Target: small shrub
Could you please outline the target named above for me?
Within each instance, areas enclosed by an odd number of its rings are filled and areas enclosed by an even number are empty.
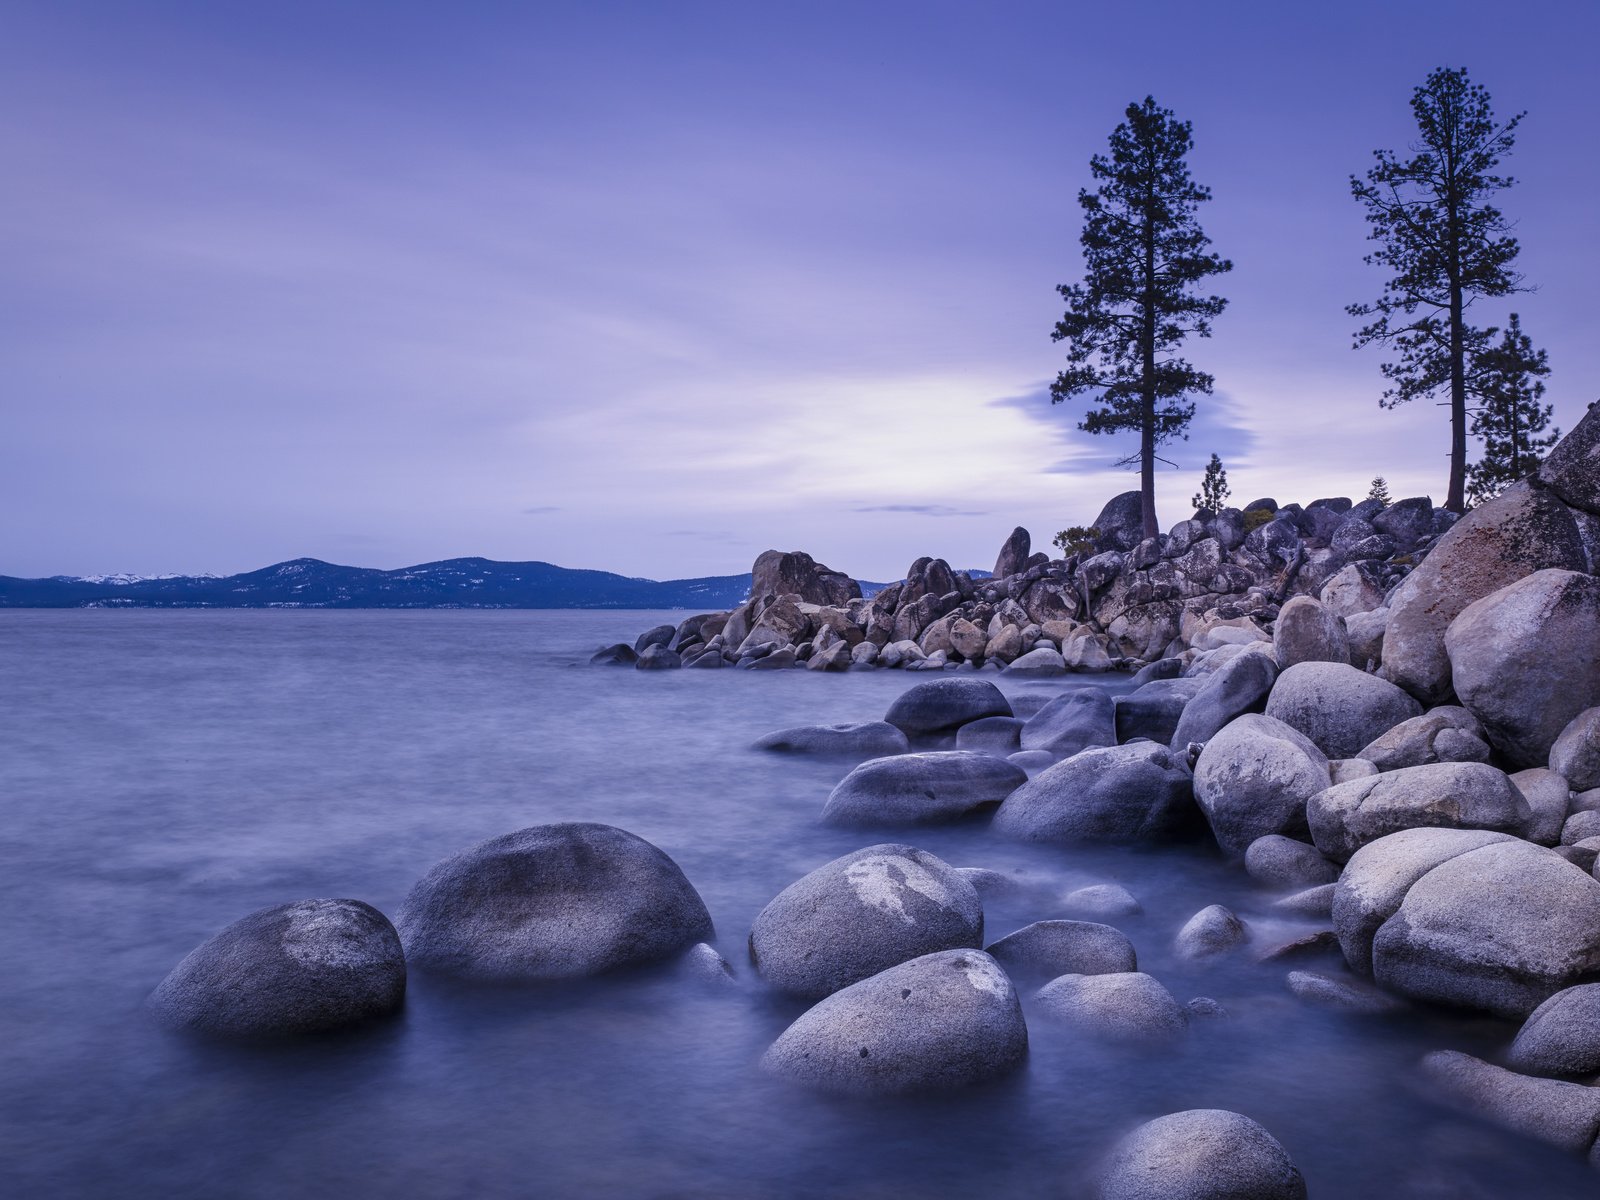
[[[1387,507],[1392,503],[1386,480],[1382,475],[1375,477],[1372,481],[1367,499],[1377,501]]]
[[[1253,509],[1243,513],[1244,528],[1247,534],[1272,521],[1275,517],[1275,513],[1267,509]]]
[[[1074,526],[1057,533],[1052,542],[1062,553],[1063,557],[1089,552],[1093,549],[1100,535],[1099,529],[1093,527]]]

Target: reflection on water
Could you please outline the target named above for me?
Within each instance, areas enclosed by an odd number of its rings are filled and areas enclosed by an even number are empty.
[[[1226,902],[1253,923],[1261,940],[1311,927],[1269,918],[1270,897],[1202,850],[1045,852],[995,839],[982,823],[876,837],[820,827],[817,812],[845,766],[749,751],[757,735],[788,724],[874,719],[919,675],[597,670],[581,666],[592,649],[658,623],[645,613],[99,612],[0,613],[0,893],[7,919],[0,923],[0,1183],[14,1196],[241,1197],[1061,1197],[1080,1195],[1095,1158],[1132,1123],[1181,1108],[1230,1107],[1260,1119],[1291,1151],[1316,1197],[1592,1196],[1596,1179],[1582,1163],[1435,1108],[1414,1088],[1414,1065],[1423,1052],[1444,1046],[1493,1055],[1511,1032],[1502,1023],[1432,1014],[1378,1023],[1302,1007],[1283,989],[1284,966],[1180,963],[1167,950],[1173,931],[1202,905]],[[871,1103],[813,1096],[763,1077],[755,1060],[801,1007],[763,993],[745,965],[744,938],[755,912],[799,874],[873,840],[911,840],[957,865],[1031,871],[1046,887],[987,907],[988,938],[1060,912],[1052,897],[1084,883],[1118,880],[1141,898],[1145,914],[1119,921],[1147,969],[1179,995],[1220,999],[1230,1018],[1198,1024],[1177,1050],[1112,1050],[1085,1043],[1030,1013],[1031,1058],[1016,1078],[947,1099]],[[605,820],[638,833],[673,855],[705,898],[740,984],[714,987],[670,968],[572,986],[481,990],[413,976],[404,1015],[372,1030],[265,1049],[199,1043],[158,1029],[140,1009],[146,993],[197,942],[253,908],[312,895],[360,897],[393,915],[410,884],[439,857],[526,824],[562,819]]]

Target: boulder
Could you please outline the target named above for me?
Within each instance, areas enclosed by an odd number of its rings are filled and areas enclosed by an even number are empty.
[[[1305,811],[1308,798],[1330,786],[1328,759],[1305,735],[1272,717],[1248,714],[1237,718],[1206,743],[1195,765],[1193,785],[1196,799],[1224,852],[1241,856],[1255,839],[1274,833],[1293,836],[1307,832]]]
[[[1000,966],[980,950],[964,949],[931,953],[894,966],[828,996],[796,1020],[772,1045],[761,1060],[765,1069],[800,1083],[830,1091],[874,1095],[890,1095],[956,1089],[993,1079],[1019,1067],[1027,1054],[1027,1031],[1016,991]]]
[[[1536,474],[1539,484],[1573,507],[1591,514],[1600,514],[1600,406],[1591,404],[1582,419],[1551,451]]]
[[[1383,675],[1428,704],[1446,701],[1451,691],[1451,664],[1445,648],[1445,631],[1470,604],[1534,572],[1550,568],[1578,571],[1585,568],[1583,544],[1573,516],[1557,498],[1522,482],[1467,514],[1439,539],[1420,566],[1407,575],[1391,598],[1389,622],[1384,636]]]
[[[1545,1076],[1591,1076],[1600,1071],[1600,983],[1586,983],[1559,991],[1540,1004],[1527,1018],[1507,1055],[1507,1062],[1516,1071]]]
[[[1585,791],[1600,788],[1600,707],[1593,707],[1580,712],[1565,726],[1552,745],[1549,760],[1549,769],[1564,776],[1572,790]]]
[[[1098,534],[1098,545],[1101,549],[1126,551],[1134,548],[1144,537],[1142,498],[1139,491],[1130,491],[1118,495],[1108,501],[1091,526]]]
[[[1263,654],[1249,653],[1239,655],[1206,677],[1202,686],[1186,705],[1169,745],[1176,751],[1184,752],[1189,744],[1208,742],[1238,717],[1262,709],[1279,674],[1274,660]]]
[[[1062,644],[1061,656],[1066,669],[1078,673],[1105,673],[1115,669],[1115,664],[1104,637],[1086,628],[1079,630]]]
[[[1021,745],[1024,750],[1044,750],[1061,757],[1071,756],[1086,748],[1116,745],[1115,706],[1113,696],[1099,687],[1082,687],[1064,693],[1051,700],[1026,722],[1021,732]]]
[[[1305,1200],[1307,1191],[1304,1179],[1281,1144],[1258,1123],[1233,1111],[1207,1109],[1175,1113],[1144,1124],[1117,1145],[1099,1179],[1098,1200]]]
[[[476,980],[521,981],[579,977],[664,959],[712,935],[712,922],[701,898],[670,857],[641,837],[597,822],[538,825],[486,840],[438,863],[410,890],[396,924],[411,965],[427,970]]]
[[[1195,914],[1179,931],[1174,942],[1174,948],[1180,959],[1199,960],[1226,952],[1248,941],[1250,936],[1247,927],[1232,911],[1221,905],[1213,904]]]
[[[227,926],[187,955],[157,987],[149,1000],[156,1014],[170,1026],[222,1037],[259,1038],[318,1032],[356,1025],[393,1012],[403,1004],[407,968],[398,935],[383,914],[366,903],[349,899],[307,899],[260,909]]]
[[[987,633],[981,627],[961,617],[957,617],[950,626],[949,639],[951,647],[966,660],[982,659],[988,641]]]
[[[1086,750],[1045,769],[1010,794],[996,814],[993,826],[998,833],[1020,840],[1069,844],[1088,842],[1135,843],[1150,840],[1172,840],[1193,836],[1203,826],[1194,804],[1190,774],[1165,746],[1145,742]]]
[[[1086,1035],[1113,1041],[1138,1041],[1169,1040],[1184,1034],[1188,1023],[1187,1012],[1158,980],[1141,972],[1129,971],[1112,974],[1067,974],[1053,980],[1035,993],[1034,1002],[1040,1011]]]
[[[1386,590],[1378,573],[1364,564],[1351,563],[1343,567],[1324,583],[1318,595],[1325,608],[1345,619],[1383,607]]]
[[[1063,675],[1067,673],[1067,663],[1061,654],[1047,646],[1041,646],[1019,655],[1005,668],[1006,674],[1028,675],[1045,677]]]
[[[842,756],[879,757],[909,752],[910,746],[905,734],[895,726],[882,721],[821,726],[815,725],[790,727],[765,735],[754,744],[754,749],[803,754]]]
[[[1368,778],[1379,773],[1376,765],[1367,759],[1358,758],[1330,760],[1331,784],[1339,784],[1362,778]]]
[[[1150,681],[1127,694],[1114,698],[1114,722],[1118,741],[1124,743],[1140,738],[1164,744],[1171,744],[1186,705],[1205,685],[1205,680],[1172,678]]]
[[[1275,902],[1272,906],[1274,910],[1293,916],[1320,919],[1331,919],[1337,883],[1329,883],[1296,892]]]
[[[1581,810],[1574,813],[1564,822],[1560,836],[1560,843],[1565,846],[1572,846],[1591,838],[1600,836],[1600,811],[1588,810]]]
[[[1541,570],[1468,605],[1450,625],[1445,641],[1455,689],[1462,704],[1482,722],[1492,746],[1518,767],[1547,766],[1555,740],[1583,710],[1600,705],[1600,578],[1570,570]]]
[[[1005,579],[1026,569],[1026,565],[1031,553],[1031,538],[1027,529],[1020,527],[1015,527],[1001,548],[993,570],[994,579]]]
[[[676,626],[669,624],[663,624],[652,628],[639,636],[633,647],[634,652],[641,655],[647,650],[654,646],[669,648],[676,632]]]
[[[1004,757],[1020,750],[1020,732],[1024,722],[1017,717],[987,717],[961,726],[956,733],[956,749],[992,754]]]
[[[1600,969],[1600,882],[1554,852],[1517,839],[1484,846],[1441,862],[1412,884],[1395,914],[1380,927],[1373,940],[1372,961],[1375,980],[1386,989],[1423,1000],[1521,1018],[1559,990],[1593,977]]]
[[[1051,979],[1065,974],[1094,975],[1136,971],[1137,963],[1134,948],[1126,936],[1109,925],[1075,920],[1046,920],[1033,923],[997,941],[986,950],[1015,979]]]
[[[1348,665],[1350,658],[1350,649],[1343,618],[1311,597],[1303,595],[1294,597],[1284,604],[1275,624],[1273,642],[1275,655],[1281,670],[1306,662],[1330,662]]]
[[[801,601],[813,604],[840,607],[861,596],[860,588],[849,576],[818,563],[805,553],[768,550],[757,557],[752,568],[751,596],[755,599],[793,595]]]
[[[1289,989],[1297,998],[1322,1007],[1363,1015],[1381,1015],[1393,1013],[1403,1006],[1393,998],[1373,987],[1345,979],[1339,979],[1319,973],[1306,971],[1291,971],[1285,980]]]
[[[1063,897],[1063,910],[1077,917],[1117,918],[1143,914],[1142,904],[1126,889],[1119,884],[1096,884],[1074,890]]]
[[[898,755],[870,760],[854,768],[829,794],[821,815],[824,824],[853,827],[949,822],[999,804],[1012,792],[1027,782],[1026,772],[1003,758],[980,752],[957,750]]]
[[[807,669],[815,671],[831,671],[838,672],[848,670],[852,662],[851,646],[847,641],[841,639],[831,641],[821,649],[814,648],[812,653],[806,660],[805,664]]]
[[[618,643],[602,648],[589,659],[591,665],[634,666],[638,660],[638,653],[625,643]]]
[[[640,670],[676,669],[682,666],[682,657],[662,644],[653,644],[638,656],[635,666]]]
[[[1362,846],[1400,830],[1429,827],[1485,830],[1523,835],[1533,818],[1526,799],[1505,773],[1484,763],[1440,763],[1395,770],[1331,787],[1311,797],[1306,808],[1309,827],[1316,847],[1333,860],[1345,862]]]
[[[994,684],[984,680],[943,678],[916,684],[909,688],[891,705],[884,719],[914,740],[950,732],[962,725],[985,717],[1013,715],[1009,702]]]
[[[1349,758],[1396,725],[1423,712],[1419,702],[1394,684],[1356,669],[1347,662],[1302,662],[1282,671],[1273,687],[1266,706],[1266,714],[1305,734],[1328,758]]]
[[[793,596],[780,596],[767,605],[755,616],[748,634],[736,648],[736,653],[741,656],[748,655],[764,646],[777,647],[800,644],[812,630],[812,621]]]
[[[1409,550],[1432,535],[1433,525],[1433,505],[1430,497],[1415,497],[1394,502],[1372,518],[1372,524],[1377,531],[1394,539],[1398,548],[1402,550]]]
[[[1383,658],[1383,646],[1390,612],[1389,608],[1381,608],[1368,612],[1356,614],[1346,619],[1346,630],[1351,652],[1350,663],[1361,670],[1375,670],[1381,665]]]
[[[780,991],[807,999],[817,999],[906,961],[941,950],[976,949],[982,945],[983,910],[975,889],[957,870],[930,853],[900,844],[880,844],[849,853],[812,871],[779,893],[756,917],[749,936],[750,958],[764,978]]]
[[[1466,709],[1455,706],[1442,706],[1402,722],[1375,739],[1360,751],[1357,757],[1370,761],[1382,772],[1435,763],[1482,762],[1488,759],[1490,752],[1482,726]]]
[[[1246,872],[1258,883],[1275,888],[1304,888],[1333,883],[1338,877],[1340,869],[1314,846],[1279,834],[1270,834],[1254,840],[1246,850],[1244,860]]]
[[[1424,1057],[1421,1071],[1442,1101],[1520,1134],[1575,1153],[1588,1153],[1600,1129],[1600,1088],[1521,1075],[1460,1052],[1439,1050]]]
[[[1510,775],[1511,781],[1523,795],[1529,806],[1531,814],[1529,824],[1522,836],[1541,845],[1552,846],[1558,842],[1567,817],[1572,793],[1567,779],[1556,772],[1541,768],[1530,768]]]

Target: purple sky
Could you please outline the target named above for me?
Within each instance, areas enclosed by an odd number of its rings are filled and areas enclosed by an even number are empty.
[[[1202,220],[1235,269],[1221,284],[1234,303],[1189,355],[1219,386],[1157,485],[1164,526],[1183,517],[1209,453],[1224,457],[1237,500],[1356,494],[1381,472],[1396,496],[1444,492],[1448,428],[1438,408],[1379,411],[1379,352],[1353,352],[1344,305],[1379,293],[1346,177],[1409,136],[1409,91],[1436,65],[1466,65],[1504,113],[1529,109],[1502,207],[1519,225],[1522,270],[1539,291],[1513,303],[1554,368],[1549,395],[1565,428],[1600,394],[1597,3],[1087,4],[423,4],[11,3],[0,41],[0,154],[0,574],[235,571],[302,554],[385,568],[469,553],[668,577],[741,572],[762,548],[799,548],[863,578],[895,579],[919,553],[986,567],[1013,524],[1027,525],[1040,545],[1137,479],[1112,466],[1122,447],[1075,431],[1082,406],[1051,408],[1043,391],[1062,361],[1048,334],[1061,309],[1053,287],[1079,273],[1077,191],[1125,105],[1149,92],[1195,124],[1194,173],[1216,193]]]

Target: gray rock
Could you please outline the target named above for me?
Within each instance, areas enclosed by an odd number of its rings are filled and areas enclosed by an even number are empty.
[[[1141,738],[1167,745],[1171,744],[1186,705],[1205,685],[1205,680],[1173,678],[1153,681],[1114,699],[1114,721],[1117,740],[1122,744]]]
[[[1039,1010],[1085,1034],[1113,1041],[1140,1041],[1167,1040],[1183,1035],[1188,1023],[1187,1012],[1160,982],[1145,973],[1131,971],[1112,974],[1067,974],[1053,980],[1036,993],[1033,1000]]]
[[[1190,775],[1165,746],[1143,742],[1083,751],[1038,773],[1008,796],[995,816],[994,829],[1002,835],[1022,840],[1068,844],[1087,842],[1133,843],[1149,840],[1172,840],[1192,836],[1203,827],[1194,803]]]
[[[1048,677],[1067,674],[1067,664],[1062,655],[1049,646],[1040,646],[1018,656],[1006,666],[1005,673],[1009,674]]]
[[[1453,683],[1462,704],[1481,721],[1494,748],[1519,768],[1547,765],[1555,739],[1585,709],[1600,705],[1600,578],[1571,571],[1543,569],[1468,605],[1450,626],[1445,638]]]
[[[795,595],[802,602],[843,608],[852,598],[861,598],[860,587],[844,573],[832,570],[803,552],[767,550],[757,557],[752,568],[751,597],[756,598]]]
[[[676,669],[682,666],[682,657],[662,644],[652,644],[640,654],[635,665],[640,670]]]
[[[1361,749],[1357,757],[1371,761],[1381,772],[1433,763],[1485,762],[1491,754],[1482,726],[1468,710],[1455,706],[1442,706],[1398,724]]]
[[[1511,1017],[1524,1017],[1555,992],[1600,973],[1600,882],[1552,851],[1517,839],[1472,850],[1439,864],[1411,885],[1397,912],[1380,927],[1373,941],[1373,974],[1380,987],[1415,998]]]
[[[1521,1075],[1459,1052],[1439,1051],[1425,1056],[1421,1070],[1441,1100],[1520,1134],[1576,1153],[1587,1153],[1600,1130],[1600,1088]]]
[[[1099,535],[1098,545],[1105,550],[1131,550],[1144,538],[1141,494],[1137,491],[1129,491],[1113,497],[1104,507],[1091,526]]]
[[[1258,1123],[1238,1113],[1214,1108],[1175,1113],[1144,1124],[1117,1145],[1099,1179],[1099,1200],[1305,1200],[1307,1193],[1304,1179],[1281,1144]]]
[[[1408,550],[1432,535],[1433,525],[1433,505],[1430,497],[1416,497],[1397,501],[1372,518],[1372,524],[1376,530],[1393,538],[1400,549]]]
[[[1328,883],[1300,891],[1276,901],[1272,906],[1274,910],[1290,915],[1311,918],[1331,918],[1337,883]]]
[[[1383,662],[1383,645],[1390,613],[1389,609],[1381,608],[1369,612],[1356,614],[1346,619],[1346,630],[1351,652],[1350,663],[1361,670],[1375,669]]]
[[[629,646],[623,643],[618,643],[603,648],[594,654],[589,661],[591,665],[601,665],[634,666],[638,660],[638,654]]]
[[[1350,648],[1343,618],[1311,597],[1302,595],[1294,597],[1284,604],[1274,626],[1274,653],[1280,667],[1286,669],[1296,664],[1307,662],[1329,662],[1348,664],[1350,660]]]
[[[1027,529],[1020,527],[1015,527],[1000,550],[993,571],[994,578],[1001,579],[1017,574],[1026,569],[1026,565],[1031,553],[1031,538]]]
[[[1214,904],[1198,912],[1184,925],[1175,938],[1174,947],[1180,958],[1192,960],[1204,959],[1233,949],[1249,940],[1249,932],[1244,923],[1228,908]]]
[[[1135,673],[1130,681],[1135,690],[1154,681],[1176,679],[1182,675],[1185,662],[1181,656],[1163,658],[1148,664]]]
[[[1330,760],[1330,775],[1332,784],[1346,783],[1356,779],[1373,777],[1379,773],[1377,766],[1372,762],[1364,758],[1358,758]]]
[[[685,659],[682,665],[686,668],[701,669],[723,669],[727,664],[719,650],[708,649],[690,658]]]
[[[981,947],[984,915],[976,890],[959,872],[932,854],[901,844],[880,844],[855,851],[817,868],[779,893],[756,917],[749,938],[751,958],[764,978],[778,990],[807,999],[817,999],[901,963],[937,951]]]
[[[1334,786],[1311,797],[1307,807],[1308,822],[1315,846],[1331,859],[1345,861],[1366,844],[1401,830],[1429,827],[1488,830],[1521,835],[1532,821],[1532,812],[1522,794],[1504,773],[1484,763],[1439,763],[1396,770]]]
[[[1233,721],[1205,745],[1194,768],[1194,795],[1224,852],[1241,856],[1254,840],[1275,833],[1293,836],[1306,833],[1306,801],[1330,785],[1328,759],[1307,737],[1282,722],[1266,716],[1248,714]]]
[[[736,982],[736,977],[731,965],[713,946],[702,942],[691,947],[684,957],[684,965],[693,976],[703,981],[721,984]]]
[[[1393,684],[1363,672],[1346,663],[1302,662],[1280,673],[1266,704],[1266,714],[1303,733],[1330,758],[1349,758],[1396,725],[1422,713],[1421,704]]]
[[[1003,757],[1017,752],[1020,747],[1020,734],[1024,721],[1014,717],[986,717],[962,726],[957,730],[956,745],[958,749],[986,753]]]
[[[1324,929],[1300,934],[1285,940],[1280,940],[1254,953],[1255,961],[1262,963],[1280,963],[1285,961],[1326,956],[1339,950],[1337,936],[1333,931]]]
[[[1300,999],[1320,1006],[1363,1015],[1381,1015],[1394,1012],[1404,1007],[1398,1001],[1375,988],[1354,981],[1337,979],[1320,973],[1305,971],[1294,971],[1289,973],[1286,981],[1290,991]]]
[[[1360,564],[1351,563],[1340,569],[1321,588],[1319,597],[1325,607],[1346,620],[1358,614],[1373,611],[1383,606],[1385,591],[1378,573]]]
[[[755,660],[749,660],[752,669],[761,670],[781,670],[794,667],[799,659],[796,649],[788,646],[783,646]],[[744,666],[746,660],[741,660],[739,665]]]
[[[1523,834],[1527,839],[1542,845],[1553,846],[1559,842],[1562,828],[1568,815],[1571,790],[1566,778],[1556,772],[1541,768],[1532,768],[1510,775],[1511,781],[1523,795],[1530,808],[1530,822]]]
[[[1406,577],[1391,598],[1390,616],[1383,643],[1383,675],[1431,705],[1445,701],[1451,690],[1451,664],[1445,648],[1445,632],[1452,622],[1473,602],[1545,567],[1583,571],[1586,562],[1581,537],[1569,510],[1551,494],[1519,484],[1470,512],[1443,536],[1421,564]]]
[[[1372,975],[1372,942],[1378,930],[1400,907],[1409,888],[1432,869],[1450,859],[1488,845],[1513,841],[1509,835],[1486,831],[1421,828],[1394,833],[1359,849],[1346,865],[1334,889],[1333,923],[1348,964],[1361,975]]]
[[[654,646],[669,648],[676,632],[676,626],[669,624],[663,624],[649,630],[639,636],[633,647],[636,654],[643,655],[645,651]]]
[[[1561,990],[1539,1005],[1524,1023],[1507,1055],[1507,1062],[1515,1070],[1530,1074],[1552,1076],[1588,1076],[1600,1071],[1600,983],[1587,983]]]
[[[1572,790],[1584,791],[1600,788],[1600,707],[1593,707],[1578,713],[1564,728],[1552,745],[1549,761],[1549,768],[1565,777]]]
[[[350,899],[308,899],[261,909],[227,926],[187,955],[154,991],[149,1002],[167,1025],[212,1035],[241,1038],[269,1037],[316,1032],[355,1025],[393,1012],[403,1004],[407,969],[399,938],[383,914],[369,905]]]
[[[1055,756],[1046,751],[1018,751],[1007,756],[1007,761],[1022,768],[1031,775],[1048,768],[1056,762]]]
[[[1227,1010],[1214,998],[1202,996],[1193,998],[1185,1004],[1185,1010],[1191,1020],[1200,1019],[1219,1019],[1228,1017]]]
[[[821,813],[824,824],[852,827],[950,822],[999,804],[1012,792],[1027,782],[1027,773],[1010,762],[988,754],[959,750],[908,754],[870,760],[854,768],[831,792]]]
[[[982,951],[967,949],[931,953],[893,967],[828,996],[796,1020],[767,1051],[762,1060],[765,1069],[800,1083],[830,1091],[875,1095],[916,1093],[965,1087],[1001,1076],[1020,1066],[1027,1054],[1027,1032],[1016,991],[1000,966]]]
[[[1033,923],[995,942],[986,950],[1015,979],[1050,979],[1067,974],[1094,975],[1137,971],[1137,961],[1134,947],[1125,935],[1109,925],[1073,920],[1046,920]]]
[[[805,662],[807,669],[815,671],[832,671],[836,672],[848,670],[852,663],[851,647],[847,641],[838,640],[829,643],[826,647],[820,650],[815,649]]]
[[[1142,904],[1126,889],[1119,884],[1096,884],[1077,889],[1067,894],[1063,899],[1063,910],[1075,916],[1084,917],[1116,918],[1143,914]]]
[[[1013,715],[1010,705],[997,687],[987,680],[943,678],[916,684],[906,690],[891,706],[884,719],[914,739],[952,732],[960,726],[985,717]]]
[[[1551,451],[1537,473],[1538,482],[1568,504],[1592,514],[1600,514],[1600,409],[1591,404],[1583,418]]]
[[[1581,810],[1572,814],[1563,825],[1559,844],[1566,846],[1573,846],[1587,839],[1600,836],[1600,812],[1589,810]]]
[[[1050,701],[1026,722],[1021,733],[1021,745],[1024,750],[1045,750],[1059,757],[1071,756],[1089,747],[1108,747],[1116,744],[1115,707],[1113,698],[1100,687],[1083,687],[1066,692]]]
[[[594,822],[538,825],[484,841],[438,863],[411,889],[396,924],[411,965],[426,970],[478,980],[517,981],[579,977],[663,959],[713,934],[711,920],[700,897],[673,860],[649,842],[623,830]]]
[[[1244,861],[1246,872],[1256,881],[1270,887],[1309,887],[1332,883],[1338,878],[1339,868],[1312,845],[1276,833],[1257,838],[1246,850]]]
[[[827,726],[795,726],[765,735],[754,744],[755,749],[802,754],[877,757],[907,753],[910,749],[908,739],[900,729],[886,722],[879,721]]]
[[[1181,753],[1190,743],[1207,743],[1235,719],[1250,712],[1260,712],[1278,676],[1277,664],[1265,654],[1248,653],[1239,655],[1208,676],[1200,689],[1186,705],[1169,745]]]

